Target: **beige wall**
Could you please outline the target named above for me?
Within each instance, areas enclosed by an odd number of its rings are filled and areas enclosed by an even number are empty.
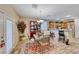
[[[17,28],[15,23],[19,20],[19,17],[15,10],[10,6],[12,5],[0,5],[0,11],[3,12],[12,18],[13,23],[14,21],[13,26],[13,45],[15,46],[18,40],[18,33]]]
[[[12,21],[17,21],[19,19],[18,15],[15,11],[11,6],[12,5],[8,5],[4,4],[5,5],[0,4],[0,11],[1,11],[12,17],[14,20]]]

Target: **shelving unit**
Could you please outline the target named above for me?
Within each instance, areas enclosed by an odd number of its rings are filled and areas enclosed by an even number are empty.
[[[30,38],[32,38],[34,33],[35,35],[36,33],[37,32],[41,30],[40,24],[36,21],[30,21]]]
[[[50,29],[54,29],[58,27],[61,27],[63,29],[67,29],[68,25],[66,24],[69,22],[63,22],[65,21],[60,22],[56,22],[50,21],[49,23],[49,27]]]

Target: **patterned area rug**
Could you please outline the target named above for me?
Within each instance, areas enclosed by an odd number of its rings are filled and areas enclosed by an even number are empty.
[[[30,45],[28,51],[29,54],[44,54],[49,51],[53,50],[54,46],[53,48],[53,44],[52,46],[47,46],[43,47],[38,45],[34,43]]]

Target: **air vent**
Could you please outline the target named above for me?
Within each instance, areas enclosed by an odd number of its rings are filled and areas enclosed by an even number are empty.
[[[39,6],[36,4],[32,4],[32,8],[37,8]]]

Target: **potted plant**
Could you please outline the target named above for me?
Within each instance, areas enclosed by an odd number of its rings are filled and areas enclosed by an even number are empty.
[[[24,33],[26,27],[26,23],[25,25],[24,21],[20,21],[19,23],[18,21],[17,27],[19,32],[22,34]]]

